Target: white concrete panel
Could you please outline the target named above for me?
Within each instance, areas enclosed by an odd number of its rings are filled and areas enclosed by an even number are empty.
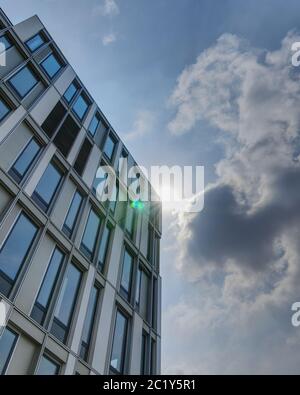
[[[35,15],[21,22],[14,26],[14,29],[17,34],[22,41],[24,42],[26,41],[37,33],[42,29],[43,29],[43,26],[41,22],[37,16]]]
[[[47,148],[44,152],[43,156],[34,172],[28,181],[26,187],[25,185],[24,191],[30,196],[31,196],[35,189],[40,179],[44,173],[55,152],[56,152],[56,147],[52,144],[47,147]]]
[[[113,314],[114,310],[115,298],[115,290],[107,282],[104,291],[102,307],[98,329],[96,339],[92,364],[92,367],[101,374],[105,374],[105,368],[109,342],[110,338],[110,332]]]
[[[0,130],[0,145],[6,137],[14,128],[24,117],[26,113],[26,110],[21,106],[19,106],[16,110],[9,115],[5,122],[1,125]]]

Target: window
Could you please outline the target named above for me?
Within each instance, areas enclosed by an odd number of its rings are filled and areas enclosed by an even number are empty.
[[[93,136],[94,136],[96,132],[99,125],[100,121],[99,115],[95,114],[90,124],[89,129],[89,133]]]
[[[122,296],[126,298],[126,300],[129,300],[130,298],[131,285],[132,279],[133,259],[132,255],[125,249],[123,260],[123,264],[121,282],[121,287],[120,292]]]
[[[135,225],[135,212],[133,208],[132,208],[130,204],[128,204],[127,207],[126,219],[125,224],[125,228],[128,233],[131,237],[133,237]]]
[[[154,250],[154,230],[150,224],[148,226],[148,233],[147,250],[147,258],[150,263],[153,264]]]
[[[0,251],[0,292],[6,296],[8,296],[23,265],[25,261],[37,233],[38,229],[24,213],[21,213]]]
[[[51,138],[54,134],[65,115],[67,111],[66,109],[61,102],[58,102],[54,108],[50,113],[42,125],[42,128],[49,138]]]
[[[92,289],[88,305],[88,307],[85,319],[83,331],[80,353],[80,357],[85,360],[87,359],[88,355],[89,347],[92,335],[94,321],[97,308],[97,305],[99,297],[99,290],[95,285]]]
[[[147,349],[148,337],[146,333],[144,332],[143,331],[142,337],[141,356],[141,369],[140,374],[143,375],[147,375],[148,373],[148,365],[147,360],[148,354]]]
[[[124,373],[124,369],[126,353],[127,334],[128,330],[128,318],[123,315],[120,311],[117,311],[114,333],[112,351],[110,366],[111,366],[112,373],[120,374]]]
[[[63,227],[63,232],[70,238],[74,230],[75,226],[79,213],[82,203],[83,199],[82,195],[77,191],[76,191],[73,198],[66,218]]]
[[[110,211],[114,214],[116,209],[119,193],[119,189],[118,180],[116,184],[117,185],[115,185],[111,196],[110,205]]]
[[[66,341],[72,318],[82,277],[82,272],[72,263],[68,265],[68,266],[61,289],[61,292],[55,309],[54,318],[52,325],[51,332],[57,339],[64,343]]]
[[[99,252],[98,257],[98,267],[100,271],[104,271],[103,270],[105,263],[108,249],[111,231],[110,225],[108,224],[106,224],[101,240]]]
[[[4,375],[5,374],[10,360],[17,341],[18,335],[10,329],[9,328],[5,328],[0,338],[0,375]]]
[[[100,218],[93,209],[91,209],[85,230],[82,240],[81,245],[81,249],[86,256],[90,259],[93,257],[96,243],[97,237],[99,230],[101,221]]]
[[[5,101],[1,98],[0,99],[0,122],[10,113],[11,109]]]
[[[150,369],[150,375],[155,375],[157,373],[156,370],[156,344],[155,340],[151,338],[151,352]]]
[[[31,52],[33,52],[40,48],[45,42],[45,40],[43,36],[39,33],[27,41],[26,42],[27,47],[29,48]]]
[[[55,248],[51,258],[39,292],[34,306],[31,315],[32,318],[36,320],[39,324],[43,325],[49,306],[56,284],[60,273],[65,256],[58,248]]]
[[[138,269],[137,278],[136,299],[136,305],[141,316],[146,320],[148,320],[148,310],[149,302],[148,304],[149,288],[150,280],[148,275],[140,268]]]
[[[36,375],[58,375],[60,370],[60,365],[56,362],[55,362],[47,356],[45,355],[43,355],[40,361],[40,362]]]
[[[88,159],[92,148],[92,144],[90,142],[88,138],[86,138],[83,144],[77,157],[76,161],[74,165],[74,168],[81,177],[83,173],[86,163]]]
[[[104,152],[108,159],[112,160],[116,144],[116,142],[114,138],[110,135],[107,138],[104,148]]]
[[[54,144],[56,145],[63,155],[67,157],[76,138],[78,134],[80,129],[77,124],[73,119],[72,117],[68,115],[57,134],[54,140]]]
[[[73,109],[74,112],[78,117],[81,121],[83,119],[88,109],[89,105],[87,101],[83,96],[84,95],[80,95],[75,102]]]
[[[158,302],[157,295],[158,289],[157,285],[157,281],[154,277],[153,280],[152,286],[153,284],[152,291],[152,327],[155,329],[157,329],[157,300]]]
[[[72,82],[64,94],[64,97],[68,104],[69,103],[70,103],[76,94],[78,90],[79,89],[77,84],[74,82]]]
[[[35,138],[32,138],[25,147],[9,171],[9,173],[15,180],[15,181],[19,183],[25,176],[37,157],[41,149],[41,145],[37,142]]]
[[[52,163],[50,163],[45,171],[38,184],[32,196],[34,200],[40,207],[43,211],[47,211],[56,193],[62,179],[62,174],[60,170]]]
[[[13,46],[11,41],[8,37],[7,35],[4,35],[0,37],[0,54],[4,52],[5,51],[6,51]]]
[[[12,77],[9,79],[9,83],[20,97],[22,99],[38,84],[38,80],[37,79],[31,70],[28,66],[26,66],[23,68]]]
[[[40,64],[46,73],[51,79],[59,72],[62,67],[62,64],[52,52],[45,60],[43,60]]]

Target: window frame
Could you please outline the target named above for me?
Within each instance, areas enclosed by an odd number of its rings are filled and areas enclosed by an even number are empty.
[[[1,93],[0,97],[0,101],[2,101],[5,106],[6,107],[8,108],[8,112],[1,117],[0,118],[0,123],[1,123],[12,113],[13,109],[11,105],[9,103],[3,96]]]
[[[4,333],[5,330],[7,330],[11,332],[14,336],[14,340],[10,349],[9,353],[3,366],[2,372],[0,372],[0,375],[6,375],[8,367],[10,363],[14,352],[16,348],[17,341],[19,340],[19,334],[14,330],[11,327],[7,326],[2,333],[0,340],[1,342],[1,338]]]
[[[123,311],[121,307],[117,306],[115,314],[115,316],[112,334],[111,350],[110,355],[109,369],[111,374],[118,375],[123,375],[125,372],[127,359],[129,338],[130,334],[129,333],[130,329],[129,324],[130,326],[130,317]],[[115,336],[116,330],[118,313],[126,319],[126,326],[125,333],[122,344],[121,357],[121,370],[119,371],[111,365],[114,345]]]
[[[7,82],[9,86],[21,101],[23,101],[35,88],[40,82],[40,80],[37,76],[37,73],[36,73],[31,65],[27,63],[13,74],[7,81]],[[36,79],[36,83],[23,95],[21,95],[12,83],[11,80],[17,75],[22,72],[22,71],[27,68],[34,77]]]
[[[65,65],[64,61],[62,60],[60,56],[56,54],[56,52],[52,50],[50,54],[49,54],[43,59],[39,62],[39,65],[43,71],[51,81],[55,79],[58,74],[64,69]],[[47,61],[52,55],[60,66],[60,68],[51,76],[46,69],[43,64],[43,63]]]
[[[82,192],[77,188],[76,189],[71,200],[67,213],[65,217],[62,229],[63,233],[69,238],[71,238],[73,235],[80,216],[84,202],[85,197],[84,196]],[[77,211],[75,220],[74,221],[71,230],[66,223],[67,219],[69,215],[72,205],[77,194],[81,197],[81,201],[79,207]]]
[[[35,34],[25,41],[26,48],[33,54],[34,53],[44,46],[47,42],[45,34],[44,35],[43,30],[40,30],[39,32]],[[29,47],[29,41],[33,40],[36,36],[40,36],[42,38],[43,42],[43,43],[38,46],[38,47],[33,50]]]

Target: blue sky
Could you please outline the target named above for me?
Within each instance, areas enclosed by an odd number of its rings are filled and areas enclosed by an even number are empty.
[[[300,336],[290,325],[290,307],[297,297],[296,279],[300,276],[297,261],[299,254],[295,241],[298,230],[291,217],[297,218],[297,204],[290,199],[281,207],[283,191],[295,197],[299,191],[288,191],[297,180],[298,162],[292,154],[298,133],[300,98],[289,72],[289,51],[291,42],[296,41],[300,30],[300,3],[296,0],[162,0],[13,0],[1,0],[1,6],[15,24],[34,14],[38,14],[115,129],[125,141],[139,164],[204,165],[206,174],[206,208],[202,216],[179,218],[165,214],[162,255],[163,297],[163,371],[171,373],[251,373],[298,372]],[[281,251],[281,255],[274,254],[275,247]]]

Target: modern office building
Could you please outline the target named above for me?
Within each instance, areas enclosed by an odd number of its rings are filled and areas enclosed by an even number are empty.
[[[113,166],[120,179],[119,158],[127,158],[129,165],[136,165],[134,160],[38,17],[34,16],[14,26],[0,9],[0,32],[1,56],[5,61],[0,68],[0,299],[6,310],[6,326],[0,328],[0,374],[59,374],[63,375],[136,374],[160,374],[161,314],[161,279],[159,273],[159,246],[161,234],[161,202],[147,203],[138,210],[131,201],[101,202],[96,191],[99,164]],[[117,196],[126,194],[126,186],[121,179],[116,185]],[[155,193],[149,184],[152,201]]]

